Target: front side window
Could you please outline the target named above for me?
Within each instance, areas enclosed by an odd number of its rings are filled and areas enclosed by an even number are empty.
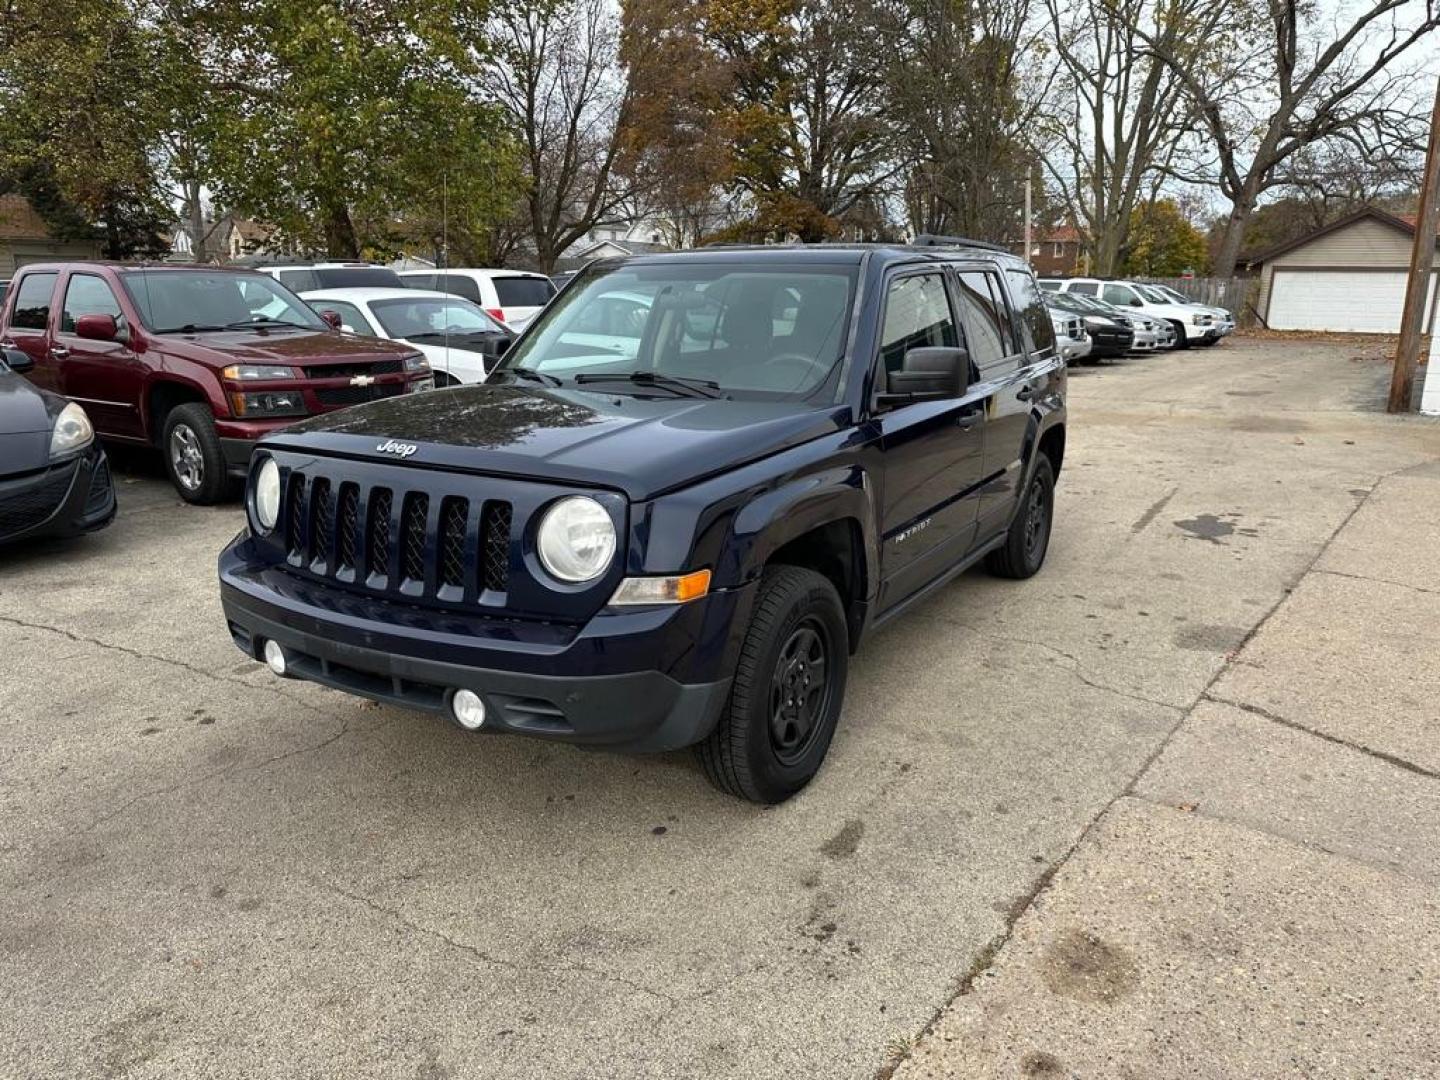
[[[1134,293],[1128,286],[1113,284],[1108,284],[1104,286],[1103,299],[1108,303],[1116,305],[1130,305],[1136,298]]]
[[[1003,326],[987,281],[987,275],[979,271],[964,271],[959,274],[960,285],[959,294],[965,314],[965,322],[971,358],[982,370],[1003,360],[1009,351],[1004,336]]]
[[[109,285],[101,278],[88,274],[72,274],[66,288],[60,327],[63,332],[74,332],[77,319],[84,315],[95,314],[108,315],[120,322],[122,318],[121,309]]]
[[[1027,352],[1052,351],[1054,344],[1053,326],[1041,294],[1031,273],[1022,269],[1007,269],[1006,272]]]
[[[944,275],[937,273],[921,273],[901,277],[892,282],[887,296],[880,346],[881,361],[886,374],[901,370],[905,354],[911,349],[930,346],[959,346],[960,338],[947,296]]]
[[[43,331],[47,328],[51,301],[57,277],[56,273],[35,273],[23,276],[17,291],[10,324],[12,328]]]
[[[340,317],[342,331],[362,336],[373,337],[377,336],[360,310],[350,302],[322,299],[316,299],[310,302],[312,307],[319,312],[331,311]]]
[[[155,333],[202,332],[290,327],[321,331],[330,329],[316,313],[282,284],[264,274],[200,270],[137,270],[123,274],[123,284],[145,327]]]
[[[481,291],[478,282],[474,279],[463,275],[453,274],[437,275],[431,279],[438,283],[435,287],[442,291],[464,298],[478,304],[482,302]]]
[[[821,389],[838,369],[857,279],[854,266],[777,267],[773,264],[723,264],[677,261],[589,270],[541,314],[540,320],[505,358],[499,371],[518,367],[569,382],[619,384],[667,377],[715,384],[705,389],[732,397],[767,400],[805,397]]]

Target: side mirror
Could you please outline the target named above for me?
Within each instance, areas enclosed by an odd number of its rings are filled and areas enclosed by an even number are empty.
[[[896,404],[917,400],[955,398],[962,396],[968,386],[970,365],[968,351],[961,347],[927,346],[910,349],[904,354],[901,370],[888,374],[888,391],[880,396],[881,404]]]
[[[325,322],[334,330],[341,330],[343,326],[341,315],[337,311],[327,309],[319,312],[321,318]]]
[[[514,339],[508,338],[501,338],[494,344],[495,356],[498,358],[503,356],[508,350]]]
[[[22,374],[33,369],[35,365],[34,361],[28,354],[17,348],[5,348],[3,352],[3,361],[10,371],[17,374]]]
[[[1133,298],[1129,301],[1129,305],[1133,307],[1143,307],[1143,302],[1137,298]]]
[[[114,317],[108,314],[84,314],[75,321],[75,334],[81,338],[97,341],[115,341],[119,334],[118,326]]]

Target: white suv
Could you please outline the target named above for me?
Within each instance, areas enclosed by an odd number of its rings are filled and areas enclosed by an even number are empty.
[[[1168,286],[1156,284],[1148,287],[1182,304],[1210,312],[1215,315],[1220,339],[1234,331],[1236,324],[1232,313],[1227,309],[1201,303]]]
[[[450,268],[443,270],[402,270],[399,275],[406,287],[442,291],[463,297],[477,304],[489,314],[518,332],[532,320],[558,291],[546,275],[515,270]]]
[[[334,261],[255,267],[258,271],[272,277],[296,294],[321,289],[364,287],[402,287],[403,283],[391,268],[358,261]]]
[[[1169,323],[1176,331],[1176,348],[1185,348],[1194,343],[1212,343],[1222,336],[1218,317],[1210,310],[1179,302],[1150,286],[1129,280],[1104,280],[1092,278],[1060,279],[1054,291],[1091,296],[1126,311],[1137,309],[1144,314]]]

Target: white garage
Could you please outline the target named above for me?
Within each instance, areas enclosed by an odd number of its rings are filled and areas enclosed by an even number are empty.
[[[1261,287],[1256,306],[1265,324],[1273,329],[1349,332],[1398,333],[1414,233],[1413,222],[1374,208],[1366,208],[1304,237],[1265,253],[1250,262],[1261,264]],[[1425,316],[1427,329],[1433,323],[1439,278],[1433,276]]]

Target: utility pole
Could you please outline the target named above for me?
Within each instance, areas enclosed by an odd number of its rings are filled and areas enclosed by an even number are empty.
[[[1032,246],[1032,199],[1033,165],[1028,165],[1024,197],[1024,226],[1023,230],[1024,248],[1024,258],[1026,265],[1030,265]]]
[[[1432,114],[1430,134],[1404,305],[1402,312],[1401,331],[1395,359],[1387,408],[1390,413],[1410,412],[1412,391],[1427,298],[1430,292],[1431,269],[1435,258],[1437,233],[1440,229],[1440,80],[1437,80],[1436,97]]]

